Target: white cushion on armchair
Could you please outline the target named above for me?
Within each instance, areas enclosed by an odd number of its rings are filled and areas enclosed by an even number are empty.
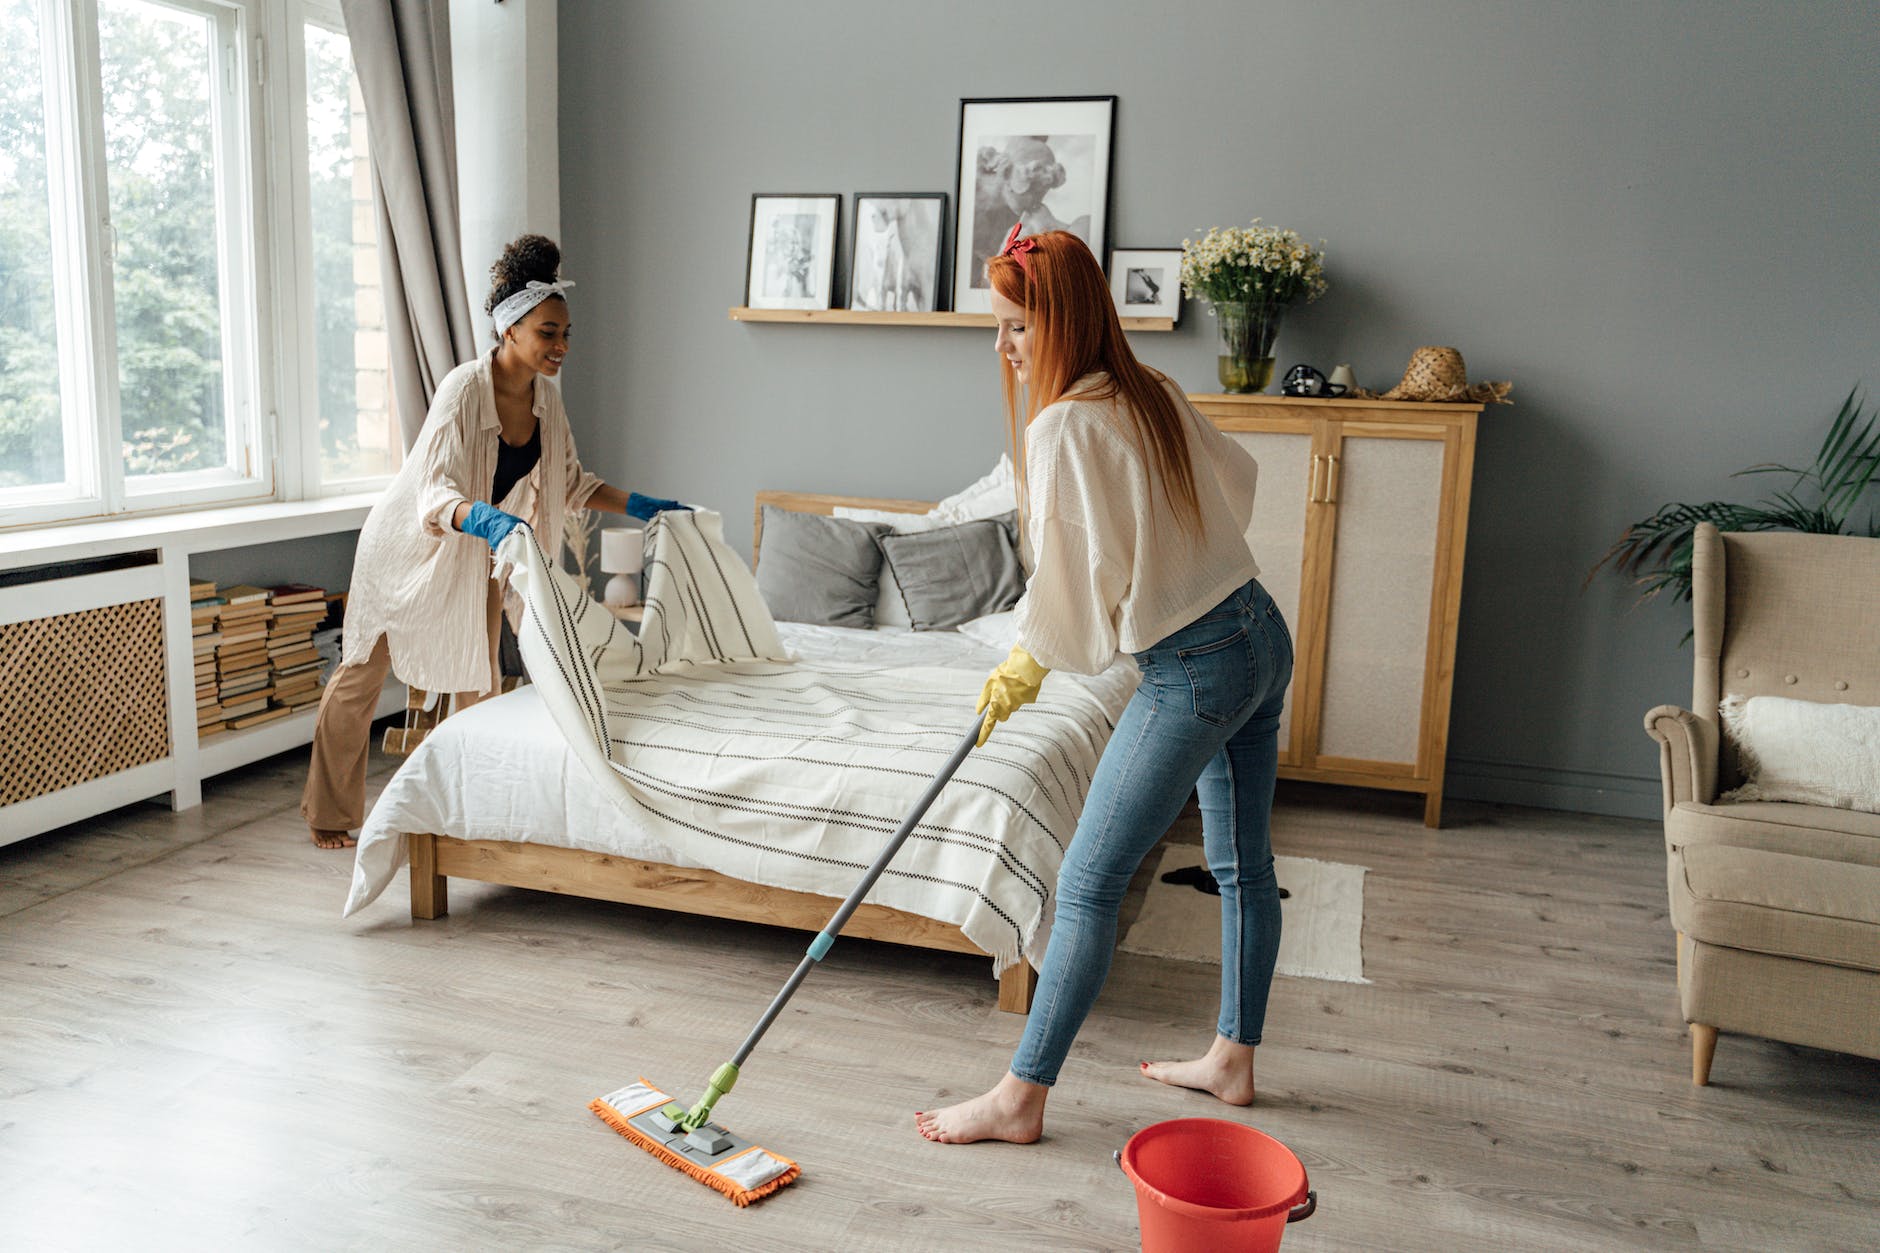
[[[1725,732],[1735,749],[1746,783],[1721,797],[1721,801],[1786,801],[1880,814],[1880,707],[1820,703],[1769,696],[1731,696],[1721,703],[1720,712]]]

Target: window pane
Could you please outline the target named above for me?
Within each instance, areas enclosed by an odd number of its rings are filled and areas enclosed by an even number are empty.
[[[46,136],[37,0],[0,0],[0,488],[61,483],[66,476],[53,290]]]
[[[229,460],[225,414],[212,99],[215,39],[210,19],[139,0],[100,0],[99,27],[110,217],[115,229],[114,285],[125,473],[131,476],[218,468]]]
[[[345,35],[310,24],[305,29],[310,215],[312,240],[317,412],[320,431],[321,479],[326,483],[391,474],[402,460],[402,441],[395,429],[387,380],[387,351],[380,286],[376,215],[372,201],[365,115]]]

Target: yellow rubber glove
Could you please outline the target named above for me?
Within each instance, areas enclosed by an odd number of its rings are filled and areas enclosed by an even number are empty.
[[[1049,671],[1041,665],[1021,646],[1014,646],[1005,661],[995,668],[984,685],[976,710],[986,715],[976,744],[981,747],[986,743],[994,725],[1010,716],[1016,709],[1037,699],[1042,682]]]

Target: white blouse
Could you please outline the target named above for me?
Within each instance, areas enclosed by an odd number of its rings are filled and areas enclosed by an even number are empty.
[[[492,554],[485,540],[452,529],[451,518],[459,504],[486,500],[493,486],[500,430],[491,370],[491,353],[457,367],[440,382],[421,432],[397,475],[371,510],[359,537],[345,619],[343,662],[364,662],[382,636],[387,640],[394,674],[413,686],[437,692],[484,691],[492,671],[485,616],[486,581],[494,574]],[[531,524],[551,562],[559,559],[564,513],[581,508],[603,481],[580,466],[559,391],[538,374],[531,403],[542,439],[539,463],[496,505]]]
[[[1172,382],[1168,385],[1185,428],[1203,526],[1199,534],[1184,531],[1145,452],[1138,447],[1121,397],[1097,401],[1064,399],[1044,409],[1027,428],[1028,536],[1036,568],[1017,607],[1018,640],[1043,666],[1091,675],[1106,670],[1118,652],[1139,653],[1189,624],[1259,572],[1246,540],[1259,471],[1252,456],[1199,413]],[[1073,396],[1108,378],[1099,372],[1079,380],[1070,390]]]

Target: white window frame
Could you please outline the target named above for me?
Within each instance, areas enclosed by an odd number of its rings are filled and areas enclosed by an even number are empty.
[[[217,171],[218,241],[225,411],[229,419],[229,459],[219,468],[140,478],[124,475],[113,281],[113,235],[105,154],[97,0],[38,0],[46,101],[47,161],[65,461],[64,483],[0,490],[0,531],[76,521],[373,491],[390,481],[390,475],[323,485],[315,383],[312,261],[308,195],[304,23],[345,31],[338,0],[147,0],[211,19],[221,73],[212,101]]]

